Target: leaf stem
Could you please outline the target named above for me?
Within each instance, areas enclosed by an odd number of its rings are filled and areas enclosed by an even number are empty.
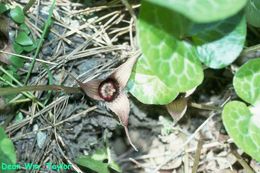
[[[211,105],[202,104],[193,102],[189,102],[189,106],[199,109],[207,110],[212,111],[217,111],[221,110],[221,108]]]
[[[196,173],[199,165],[200,158],[201,152],[203,145],[203,141],[200,139],[198,142],[196,151],[193,165],[192,172],[192,173]]]
[[[4,88],[0,88],[0,96],[2,96],[7,95],[20,93],[28,91],[46,91],[51,90],[58,91],[62,91],[69,94],[72,93],[81,93],[81,89],[78,87],[69,87],[58,85],[37,85],[33,86],[26,86],[14,88],[12,87]]]
[[[247,55],[257,51],[260,51],[260,44],[256,44],[258,45],[251,46],[247,48],[246,48],[241,52],[240,56],[243,56],[241,57],[246,56],[247,56]]]

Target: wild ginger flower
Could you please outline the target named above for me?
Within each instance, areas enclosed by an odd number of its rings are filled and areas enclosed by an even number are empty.
[[[107,107],[117,115],[119,119],[121,124],[124,126],[125,132],[129,141],[130,145],[137,151],[136,147],[133,144],[131,140],[129,135],[127,125],[128,127],[128,120],[130,109],[130,105],[129,100],[126,93],[125,93],[124,89],[131,74],[132,69],[136,61],[139,56],[139,52],[138,54],[134,55],[131,57],[124,63],[117,68],[115,70],[111,75],[104,80],[94,80],[84,83],[76,79],[76,80],[80,86],[89,97],[99,101],[104,101]]]

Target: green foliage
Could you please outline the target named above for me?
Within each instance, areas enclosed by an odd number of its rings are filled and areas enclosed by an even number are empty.
[[[33,40],[30,34],[31,32],[28,26],[24,23],[25,21],[25,16],[23,10],[18,6],[17,6],[9,11],[8,5],[0,3],[0,12],[6,12],[8,11],[11,17],[11,19],[19,25],[18,33],[15,38],[12,44],[14,52],[17,54],[21,54],[25,51],[26,52],[30,52],[34,50],[37,46],[37,44],[38,42]],[[15,69],[22,68],[24,64],[25,60],[17,56],[10,56],[9,60]]]
[[[13,78],[9,77],[12,76],[17,79],[19,79],[19,77],[17,73],[16,74],[17,70],[17,67],[15,67],[11,65],[7,67],[6,72],[10,75],[4,74],[2,77],[6,83],[12,83],[13,82]]]
[[[195,0],[145,0],[154,3],[154,5],[162,6],[178,12],[186,16],[195,22],[205,22],[203,23],[211,22],[224,19],[231,16],[236,14],[239,11],[246,5],[247,1],[248,0]],[[165,20],[167,19],[166,17]]]
[[[260,161],[260,108],[259,110],[260,102],[260,58],[250,60],[246,63],[236,72],[233,83],[235,90],[239,97],[253,105],[248,107],[245,103],[237,101],[232,101],[225,105],[222,115],[224,124],[229,134],[234,140],[235,143],[242,149],[251,156],[258,161]]]
[[[139,17],[138,29],[139,37],[143,34],[141,30],[140,32],[140,27],[142,27],[147,30],[151,27],[155,28],[159,30],[163,30],[164,32],[174,36],[177,38],[181,39],[185,37],[190,29],[192,25],[192,21],[180,14],[167,8],[159,6],[157,6],[151,3],[144,1],[142,1],[141,9]],[[145,27],[144,24],[148,24]],[[170,19],[171,20],[166,20],[166,19]]]
[[[100,161],[95,160],[93,159],[89,156],[85,156],[78,158],[76,161],[76,163],[80,165],[88,168],[94,171],[101,173],[109,173],[109,171],[107,165],[108,164],[103,163]]]
[[[204,77],[202,63],[208,67],[216,69],[223,68],[234,62],[241,52],[244,46],[246,39],[246,22],[256,27],[260,27],[260,0],[182,0],[143,0],[141,6],[140,13],[137,24],[137,36],[142,55],[137,62],[134,68],[128,84],[129,91],[140,101],[147,104],[154,104],[165,105],[173,101],[180,94],[188,91],[199,86],[202,82]],[[236,101],[232,101],[226,104],[223,110],[222,116],[224,125],[229,135],[233,138],[235,143],[242,149],[258,161],[260,161],[260,113],[259,109],[260,103],[260,57],[246,63],[238,70],[234,77],[233,83],[236,93],[243,101]],[[52,24],[52,16],[56,1],[53,0],[49,13],[48,18],[45,22],[43,31],[40,40],[32,40],[30,28],[24,23],[25,17],[23,10],[18,6],[10,10],[7,5],[0,3],[0,14],[8,12],[12,19],[19,27],[18,31],[13,43],[13,48],[16,54],[20,54],[32,51],[36,49],[31,65],[26,77],[26,84],[34,67],[35,60],[46,37]],[[107,149],[98,150],[94,155],[83,156],[76,159],[76,163],[91,170],[101,173],[108,173],[112,170],[119,172],[121,171],[117,164],[111,159]],[[0,128],[0,161],[10,163],[16,163],[14,148],[12,142],[6,136],[3,129]],[[24,60],[16,56],[11,56],[9,61],[13,64],[9,68],[8,73],[12,75],[16,75],[16,69],[24,66]],[[162,133],[165,134],[171,133],[171,122],[166,119],[161,119],[161,123],[164,127]],[[0,77],[11,83],[13,79],[7,75]],[[251,105],[247,106],[243,100]]]
[[[12,142],[7,136],[5,133],[3,128],[1,126],[0,128],[0,163],[2,166],[2,163],[9,164],[15,164],[16,162],[16,155],[14,147]],[[8,171],[8,172],[12,173],[10,172],[16,172],[14,171]]]
[[[144,56],[140,57],[133,71],[129,81],[128,84],[129,91],[140,101],[147,104],[166,104],[170,102],[175,98],[177,97],[178,93],[174,88],[167,87],[165,83],[157,76],[155,72],[152,71],[150,66],[148,64],[147,60]]]
[[[9,59],[9,60],[12,64],[14,67],[19,68],[23,67],[25,60],[19,57],[15,56],[11,56]]]
[[[128,84],[129,91],[140,101],[147,104],[167,104],[174,100],[179,94],[187,91],[200,85],[203,79],[203,71],[201,62],[207,66],[216,69],[223,68],[229,65],[238,57],[242,50],[246,39],[246,23],[243,10],[233,16],[226,14],[224,20],[217,21],[213,20],[209,23],[195,23],[198,21],[191,18],[186,18],[184,13],[178,13],[179,11],[175,9],[178,5],[185,6],[186,12],[191,1],[158,1],[149,0],[142,1],[140,13],[137,25],[137,34],[140,48],[141,48],[143,55],[137,62]],[[199,4],[201,11],[211,9],[211,5]],[[246,1],[240,1],[241,8],[245,5]],[[227,8],[221,5],[219,8]],[[164,20],[167,18],[171,20]]]
[[[161,7],[150,6],[152,5],[148,3],[142,4],[139,20],[137,25],[139,42],[143,55],[143,61],[139,60],[136,65],[136,67],[128,85],[131,93],[141,101],[147,104],[167,104],[174,100],[180,92],[184,92],[197,86],[203,81],[203,71],[195,48],[190,43],[175,38],[168,32],[170,29],[164,21],[166,20],[160,20],[160,14],[166,15]],[[181,26],[180,29],[173,31],[177,37],[185,34],[181,32]],[[181,19],[176,21],[181,23]],[[171,13],[174,16],[178,16]]]
[[[12,79],[7,75],[5,74],[1,77],[6,81],[12,83]],[[7,70],[8,73],[12,75],[15,73],[11,70]]]
[[[32,39],[28,36],[26,32],[21,31],[19,32],[18,33],[18,34],[15,40],[15,42],[21,45],[22,46],[29,46],[33,45],[33,43]]]
[[[20,112],[18,112],[15,117],[15,123],[17,123],[21,122],[24,118],[22,113]]]
[[[20,24],[23,23],[24,23],[25,19],[25,16],[22,9],[18,6],[14,7],[16,8],[11,9],[10,14],[11,18],[16,22]]]
[[[53,0],[52,3],[51,8],[50,6],[48,17],[44,24],[44,28],[42,34],[40,38],[37,42],[36,51],[33,57],[33,59],[30,65],[29,71],[28,72],[26,76],[25,83],[26,85],[28,81],[35,64],[36,60],[36,58],[40,52],[40,50],[43,44],[44,40],[44,39],[47,35],[49,32],[50,27],[52,24],[52,15],[55,7],[56,1],[57,0]]]
[[[7,11],[8,9],[7,5],[3,3],[0,3],[0,14],[1,14]]]
[[[256,27],[260,27],[260,1],[258,0],[249,0],[249,1],[246,8],[246,16],[248,23]]]
[[[192,37],[194,42],[197,46],[199,56],[198,56],[201,61],[202,62],[209,67],[217,69],[222,68],[232,63],[239,55],[243,48],[245,42],[246,36],[246,22],[242,12],[232,17],[212,24],[208,24],[208,27],[201,32],[197,34]],[[213,28],[209,27],[209,26],[213,26]]]
[[[233,139],[236,144],[237,145],[247,153],[255,159],[260,162],[260,123],[259,104],[258,107],[247,107],[245,103],[237,101],[233,101],[228,103],[225,106],[222,114],[223,122],[228,133]]]
[[[128,84],[129,91],[140,101],[147,104],[167,104],[171,102],[181,93],[185,92],[198,86],[203,81],[203,71],[201,63],[211,68],[216,69],[224,68],[234,62],[240,54],[246,41],[247,28],[246,22],[258,27],[260,23],[259,16],[260,2],[256,0],[232,0],[228,1],[220,0],[189,0],[185,1],[173,0],[157,1],[159,0],[143,0],[141,6],[137,26],[137,36],[142,55],[138,60],[133,71]],[[225,127],[236,144],[258,161],[260,160],[260,119],[259,115],[260,97],[260,58],[249,61],[240,68],[235,75],[233,83],[235,90],[239,97],[250,104],[249,108],[244,102],[233,101],[225,105],[222,116]],[[245,6],[246,10],[242,10]]]
[[[77,158],[75,162],[80,165],[87,168],[99,173],[110,173],[110,169],[111,169],[117,172],[121,172],[120,168],[119,167],[110,157],[105,149],[99,149],[101,150],[97,150],[94,154],[90,156],[88,155]]]
[[[15,42],[13,42],[13,48],[15,52],[15,53],[19,54],[23,52],[23,47],[17,43]]]
[[[19,29],[27,34],[30,34],[31,31],[30,30],[26,24],[24,23],[22,23],[19,28]]]
[[[36,49],[39,43],[39,40],[33,41],[32,39],[33,44],[32,45],[24,46],[23,47],[23,51],[28,52],[30,52]]]
[[[260,101],[260,58],[255,58],[257,59],[250,60],[241,67],[240,68],[235,75],[233,83],[234,85],[235,90],[239,97],[243,99],[245,101],[253,105],[257,105]]]

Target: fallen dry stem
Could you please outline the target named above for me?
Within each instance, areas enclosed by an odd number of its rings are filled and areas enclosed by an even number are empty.
[[[193,166],[192,171],[192,173],[196,173],[197,171],[200,159],[201,152],[203,145],[203,141],[201,140],[199,140],[197,146],[196,153],[195,154]]]
[[[0,50],[0,53],[2,53],[15,56],[28,60],[32,60],[33,58],[26,56],[13,53]],[[39,59],[36,58],[36,61],[39,62],[46,64],[56,65],[57,63],[52,62]]]
[[[237,160],[245,170],[246,173],[254,173],[253,169],[249,166],[247,162],[237,153],[238,152],[233,149],[231,149],[231,153],[235,156]]]

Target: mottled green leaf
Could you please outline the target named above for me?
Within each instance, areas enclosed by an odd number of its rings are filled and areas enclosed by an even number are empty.
[[[254,107],[248,108],[244,103],[237,101],[233,101],[228,103],[227,103],[224,108],[222,115],[224,125],[227,131],[230,136],[234,140],[235,144],[243,150],[252,157],[258,161],[260,161],[260,115],[259,104],[258,107]]]
[[[7,136],[5,133],[3,128],[1,126],[0,128],[0,163],[2,166],[2,163],[9,164],[15,164],[16,162],[16,155],[14,146],[12,142]],[[13,171],[8,171],[11,172],[15,172]]]
[[[173,100],[177,96],[179,92],[184,92],[197,86],[203,81],[203,71],[195,48],[185,41],[181,41],[172,36],[172,34],[167,27],[167,22],[164,20],[159,20],[158,18],[164,19],[159,15],[166,16],[161,8],[154,7],[147,3],[143,3],[137,27],[138,31],[138,37],[143,56],[137,63],[136,68],[131,77],[129,84],[130,92],[142,102],[149,104],[167,104]],[[184,25],[175,31],[176,34],[181,38],[183,33],[179,32]],[[147,14],[147,10],[143,9],[149,9],[155,12],[154,15]],[[178,23],[181,25],[184,23],[180,22]]]
[[[33,45],[33,41],[32,40],[25,32],[21,31],[22,32],[18,32],[18,34],[15,40],[16,42],[17,43],[23,46],[29,46]]]
[[[246,8],[246,14],[247,22],[252,25],[256,27],[260,27],[260,1],[258,0],[249,0],[249,1]]]
[[[135,66],[135,67],[132,72],[130,79],[128,83],[128,86],[130,93],[143,103],[148,104],[160,104],[164,105],[169,103],[176,98],[179,93],[176,89],[168,87],[167,86],[162,79],[161,79],[152,71],[151,67],[147,62],[147,58],[143,56],[141,57],[140,57]]]
[[[25,17],[25,16],[22,9],[18,6],[14,7],[16,8],[11,9],[10,14],[11,17],[15,22],[20,23],[24,23]]]
[[[141,13],[139,16],[139,20],[141,20],[161,30],[163,29],[165,32],[169,33],[169,34],[181,39],[185,37],[191,28],[193,23],[188,19],[182,15],[176,12],[164,7],[154,5],[154,4],[144,1],[142,3],[141,9]]]
[[[216,21],[218,22],[202,23],[192,23],[191,27],[188,33],[188,36],[193,36],[197,35],[206,31],[212,30],[218,27],[223,21]]]
[[[196,22],[202,22],[204,23],[211,22],[224,19],[231,16],[236,14],[239,11],[246,5],[247,1],[248,0],[195,0],[145,0],[154,3],[155,5],[159,5],[179,12],[184,15]],[[165,20],[168,19],[166,17]]]
[[[232,63],[239,55],[243,48],[245,42],[246,36],[246,24],[245,19],[242,15],[242,12],[237,15],[217,23],[214,23],[215,27],[210,28],[210,27],[194,36],[193,37],[194,42],[197,46],[197,50],[199,54],[199,57],[202,62],[209,67],[217,69],[222,68]]]
[[[176,39],[167,33],[162,30],[155,27],[151,24],[144,22],[140,20],[138,23],[138,36],[140,45],[142,52],[147,59],[148,64],[150,65],[152,70],[167,86],[175,89],[180,92],[184,92],[195,87],[201,83],[203,76],[202,68],[199,62],[198,58],[197,53],[193,47],[188,43],[184,41],[180,41]]]
[[[260,58],[256,58],[256,59],[249,60],[249,61],[239,68],[234,77],[233,84],[237,95],[245,101],[254,105],[258,104],[260,101]]]

